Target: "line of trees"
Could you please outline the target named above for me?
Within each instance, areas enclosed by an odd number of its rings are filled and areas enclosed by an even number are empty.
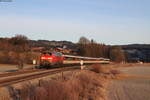
[[[31,53],[31,48],[29,42],[30,42],[28,38],[26,36],[22,35],[16,35],[15,37],[9,38],[0,38],[0,63],[11,64],[17,64],[20,69],[22,69],[25,62],[26,63],[32,63],[33,58],[34,59],[37,59],[38,55],[36,54]],[[93,40],[90,40],[85,37],[81,37],[79,40],[78,44],[77,42],[78,51],[78,55],[90,57],[102,57],[111,59],[112,61],[119,62],[125,61],[125,56],[123,51],[121,47],[115,46],[110,46],[103,44],[97,43]]]
[[[13,64],[17,64],[19,66],[16,66],[20,69],[22,69],[24,65],[24,63],[31,62],[31,58],[32,54],[30,53],[29,40],[26,36],[22,35],[16,35],[15,37],[9,38],[4,38],[0,39],[0,63],[4,63],[9,64],[9,63]]]
[[[125,56],[123,50],[122,51],[121,47],[115,46],[110,46],[103,44],[97,43],[93,40],[90,41],[90,40],[85,37],[81,37],[79,40],[78,45],[79,51],[78,49],[78,54],[83,56],[94,57],[102,57],[111,59],[112,61],[119,62],[125,61]]]

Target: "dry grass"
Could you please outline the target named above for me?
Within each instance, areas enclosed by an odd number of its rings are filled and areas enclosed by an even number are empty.
[[[106,100],[105,91],[106,93],[105,88],[107,81],[106,79],[111,79],[115,77],[115,75],[119,74],[120,72],[116,70],[109,66],[104,66],[97,64],[90,66],[92,69],[92,71],[85,70],[70,72],[66,74],[61,74],[58,76],[52,79],[47,81],[45,80],[40,80],[37,84],[25,83],[27,84],[22,84],[22,88],[21,89],[17,89],[12,87],[8,87],[9,92],[9,96],[7,95],[0,97],[0,100],[2,99],[3,100]]]
[[[0,88],[0,100],[12,100],[10,96],[9,94],[8,96],[8,90],[5,88]]]
[[[105,66],[107,66],[116,68],[123,67],[131,67],[144,66],[148,66],[149,68],[150,64],[150,63],[142,63],[144,64],[136,63],[122,63],[124,64],[120,63],[113,63],[111,64]]]
[[[110,73],[114,75],[120,74],[122,73],[118,70],[116,70],[112,69],[111,71],[110,69]]]
[[[106,81],[100,74],[90,71],[77,71],[73,73],[69,72],[70,75],[67,74],[62,77],[61,77],[47,81],[43,80],[40,80],[38,84],[33,84],[29,83],[23,84],[21,89],[16,89],[12,87],[7,88],[9,89],[10,96],[12,100],[105,100],[105,89],[104,89]],[[9,99],[4,99],[7,100],[11,100]]]
[[[105,88],[107,81],[106,79],[116,77],[114,76],[120,73],[120,72],[116,70],[109,66],[104,66],[97,64],[90,66],[92,69],[92,71],[85,70],[70,72],[66,74],[61,74],[58,76],[52,79],[47,81],[45,80],[40,80],[37,84],[33,84],[29,83],[23,84],[21,89],[16,89],[12,87],[8,87],[9,93],[12,100],[106,100],[105,91],[106,93]],[[9,96],[2,100],[11,100],[6,98],[10,97]],[[5,98],[5,96],[2,97]]]
[[[99,64],[94,64],[90,67],[93,68],[91,70],[97,73],[110,73],[111,68],[110,67],[102,66]]]
[[[116,79],[119,74],[120,76],[121,72],[115,68],[112,67],[112,65],[104,65],[96,64],[92,64],[94,65],[90,66],[92,71],[96,72],[97,73],[101,74],[101,78],[103,75],[104,78],[109,79]]]
[[[89,67],[93,68],[91,70],[97,73],[108,74],[115,74],[113,75],[117,74],[120,74],[120,70],[119,72],[116,68],[115,70],[110,64],[110,66],[108,65],[94,64],[93,65]]]

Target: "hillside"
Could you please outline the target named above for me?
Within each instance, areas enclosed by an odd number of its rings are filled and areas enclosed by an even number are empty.
[[[76,44],[69,41],[56,41],[52,40],[54,41],[42,40],[30,40],[29,44],[30,44],[31,47],[41,47],[52,48],[50,47],[56,48],[54,47],[59,47],[63,48],[63,47],[71,49],[75,49],[76,48]]]
[[[129,45],[121,45],[122,49],[125,51],[127,60],[131,62],[132,61],[137,61],[150,62],[150,44],[133,44]]]

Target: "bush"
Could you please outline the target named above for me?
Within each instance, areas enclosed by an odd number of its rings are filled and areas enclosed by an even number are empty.
[[[18,91],[20,92],[15,92],[16,90],[14,89],[10,89],[14,91],[14,95],[11,91],[11,95],[12,93],[14,97],[18,97],[15,99],[22,100],[103,100],[105,99],[101,99],[105,97],[103,92],[103,84],[105,81],[105,80],[100,78],[98,74],[95,73],[90,71],[80,71],[82,72],[77,72],[72,75],[66,76],[68,80],[63,80],[61,79],[45,81],[41,80],[38,84],[31,85],[33,84],[28,83],[23,85],[22,87],[23,88]]]
[[[114,75],[120,74],[121,72],[117,70],[110,70],[110,73]]]
[[[99,65],[101,64],[95,64],[91,65],[92,70],[91,68],[91,70],[97,73],[110,73],[110,69],[111,71],[110,67]]]

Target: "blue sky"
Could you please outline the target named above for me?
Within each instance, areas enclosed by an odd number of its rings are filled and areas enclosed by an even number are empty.
[[[84,36],[90,39],[93,39],[98,42],[108,44],[126,44],[139,43],[143,43],[150,44],[150,27],[149,29],[150,23],[150,0],[11,0],[14,2],[0,2],[0,37],[10,37],[16,34],[21,34],[25,35],[31,39],[35,39],[58,40],[67,40],[77,42],[80,37]]]

